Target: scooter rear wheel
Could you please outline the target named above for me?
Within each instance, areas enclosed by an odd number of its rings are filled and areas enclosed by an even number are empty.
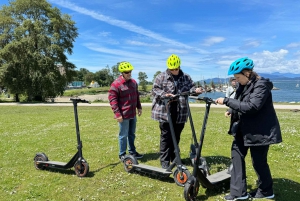
[[[48,156],[47,158],[46,154],[42,153],[37,153],[35,157],[34,158],[34,165],[37,170],[44,170],[46,168],[43,164],[39,164],[38,161],[48,161]]]
[[[77,161],[74,166],[75,172],[78,177],[85,177],[89,172],[89,166],[87,162],[83,161]]]
[[[195,201],[199,191],[199,182],[195,177],[191,177],[186,184],[184,190],[184,197],[186,201]]]
[[[136,165],[138,164],[138,161],[132,156],[125,156],[124,160],[123,158],[124,168],[126,172],[132,172],[133,170],[133,166],[132,166],[133,164]]]
[[[175,183],[179,186],[184,187],[186,183],[187,182],[189,177],[191,176],[190,172],[186,169],[183,169],[182,171],[182,175],[180,175],[180,173],[178,169],[176,169],[173,174]]]

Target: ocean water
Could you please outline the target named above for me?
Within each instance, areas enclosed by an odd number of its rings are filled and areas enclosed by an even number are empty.
[[[296,80],[274,80],[273,83],[274,87],[278,88],[278,90],[272,90],[273,102],[300,102],[300,86],[298,87],[296,87],[297,84],[300,85],[300,82]],[[207,96],[205,97],[209,97],[213,99],[216,99],[220,97],[225,97],[225,93],[221,92],[210,92],[208,93],[204,93],[200,95],[200,97]]]

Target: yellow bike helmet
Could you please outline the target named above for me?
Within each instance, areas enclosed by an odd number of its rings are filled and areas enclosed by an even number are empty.
[[[132,65],[128,62],[124,61],[124,62],[119,63],[118,69],[121,73],[129,71],[132,71],[134,69]]]
[[[167,66],[169,70],[170,68],[170,70],[179,68],[181,63],[180,59],[177,55],[173,54],[167,59]]]

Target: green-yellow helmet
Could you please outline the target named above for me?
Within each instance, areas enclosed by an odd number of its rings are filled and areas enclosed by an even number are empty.
[[[128,62],[124,61],[124,62],[119,63],[118,69],[121,73],[129,71],[132,71],[134,69],[132,65]]]
[[[180,59],[177,55],[173,54],[167,59],[167,65],[168,69],[175,69],[179,68],[181,63]]]

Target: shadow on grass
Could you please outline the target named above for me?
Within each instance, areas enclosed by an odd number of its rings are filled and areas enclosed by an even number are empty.
[[[229,166],[231,163],[231,159],[229,157],[219,156],[206,156],[204,157],[209,167],[211,166],[222,165]],[[188,166],[193,166],[190,158],[184,158],[186,159],[182,159],[182,163]],[[222,171],[222,169],[218,169],[217,171]]]
[[[288,201],[292,200],[294,201],[299,200],[300,194],[300,190],[299,192],[300,187],[300,183],[298,183],[292,180],[281,178],[273,178],[273,186],[275,197],[274,199],[262,199],[265,200]],[[229,193],[230,184],[230,180],[229,179],[225,181],[216,185],[215,185],[213,189],[206,189],[205,191],[205,195],[199,195],[197,196],[197,200],[207,200],[212,196],[218,196],[218,194],[221,198],[224,196],[224,192],[226,192],[225,194]],[[251,192],[256,189],[256,186],[248,185],[248,190],[249,188]],[[204,187],[199,187],[202,188]]]
[[[152,174],[136,171],[131,172],[134,174],[135,174],[145,177],[151,178],[152,179],[156,179],[163,182],[170,183],[174,183],[176,186],[174,179],[169,176],[161,176],[158,174],[152,173]]]
[[[159,153],[148,153],[144,154],[143,158],[142,158],[138,160],[142,163],[144,163],[151,160],[159,160]]]
[[[212,196],[221,196],[221,200],[223,200],[224,192],[228,191],[228,190],[230,187],[230,179],[228,179],[226,180],[221,182],[214,185],[214,188],[210,189],[205,189],[205,194],[203,195],[199,195],[197,196],[197,200],[207,200]],[[203,188],[201,185],[200,188]]]
[[[95,173],[100,171],[106,168],[114,168],[119,164],[123,162],[117,161],[119,162],[109,164],[98,169],[94,171],[91,172],[94,173]]]
[[[73,169],[67,169],[51,168],[47,168],[44,170],[40,170],[43,171],[47,171],[51,172],[64,174],[69,175],[76,175],[75,170]],[[89,171],[89,173],[84,177],[92,177],[94,176],[94,172]]]
[[[300,200],[300,183],[295,182],[295,181],[283,178],[273,178],[273,187],[276,201],[283,201],[292,200],[297,201],[295,200]]]
[[[210,197],[215,196],[221,196],[221,201],[224,194],[224,192],[228,191],[230,187],[230,179],[226,179],[226,180],[220,182],[214,185],[214,187],[210,189],[208,188],[204,188],[204,187],[200,185],[200,189],[205,189],[204,191],[204,195],[199,194],[196,200],[208,200]],[[228,167],[231,163],[231,159],[229,157],[219,156],[206,156],[204,157],[207,163],[209,168],[213,166],[214,167],[210,174],[213,174],[224,170],[224,167]],[[192,166],[192,163],[189,157],[185,159],[183,159],[183,163],[188,166]],[[193,169],[190,169],[191,174],[193,171]]]

